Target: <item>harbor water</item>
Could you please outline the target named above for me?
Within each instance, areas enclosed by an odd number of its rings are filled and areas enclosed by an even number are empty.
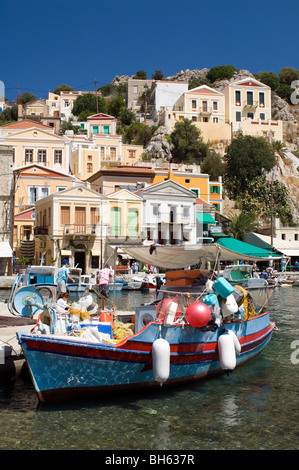
[[[272,321],[276,321],[276,329],[269,345],[258,357],[238,368],[229,377],[225,374],[188,385],[167,389],[162,387],[155,391],[112,397],[83,398],[79,400],[47,405],[39,404],[32,384],[27,374],[12,381],[0,383],[0,419],[2,434],[0,449],[5,450],[65,450],[140,451],[145,450],[154,451],[245,450],[299,450],[299,399],[299,287],[275,287],[269,307]],[[139,304],[155,300],[155,293],[145,294],[136,291],[115,294],[116,306],[123,310],[132,310]]]

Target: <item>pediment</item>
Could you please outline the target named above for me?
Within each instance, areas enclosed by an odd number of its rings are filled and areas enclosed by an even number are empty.
[[[173,198],[187,198],[196,199],[196,195],[192,191],[177,183],[171,180],[167,180],[167,181],[153,185],[143,190],[143,196],[146,197],[151,196],[163,198],[169,197]]]

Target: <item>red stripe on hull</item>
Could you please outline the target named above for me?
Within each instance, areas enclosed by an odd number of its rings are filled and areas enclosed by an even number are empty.
[[[151,364],[152,360],[151,351],[152,347],[152,343],[138,343],[135,341],[128,341],[126,346],[131,346],[132,349],[102,348],[98,348],[93,346],[46,341],[42,341],[26,338],[25,342],[28,349],[71,356],[79,356],[89,358],[96,358],[110,360],[133,362],[137,362],[147,364]],[[218,346],[217,342],[211,342],[209,343],[198,343],[170,344],[171,359],[171,363],[178,364],[218,360]],[[273,330],[270,324],[266,328],[256,333],[243,337],[239,339],[242,348],[241,353],[248,351],[255,348],[265,340]]]

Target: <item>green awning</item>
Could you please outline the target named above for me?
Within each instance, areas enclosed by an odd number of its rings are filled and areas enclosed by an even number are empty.
[[[202,224],[214,224],[216,223],[214,219],[213,218],[210,213],[196,213],[196,217],[198,222]]]
[[[241,254],[255,257],[266,258],[270,256],[280,258],[281,256],[274,252],[252,245],[246,243],[232,238],[217,238],[217,244],[225,248],[230,250]]]

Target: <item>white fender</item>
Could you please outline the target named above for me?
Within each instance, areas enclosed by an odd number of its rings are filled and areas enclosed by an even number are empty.
[[[168,307],[167,310],[164,321],[164,325],[167,326],[168,326],[172,325],[174,320],[178,305],[176,302],[171,302]]]
[[[241,351],[241,345],[235,333],[231,330],[227,330],[230,335],[233,339],[235,348],[236,355],[239,356]]]
[[[234,341],[232,336],[228,333],[224,333],[219,337],[218,342],[219,358],[221,369],[229,371],[233,370],[236,366],[236,354]]]
[[[170,347],[169,342],[162,338],[154,340],[152,347],[152,359],[153,371],[154,379],[162,385],[168,378],[170,373]]]

